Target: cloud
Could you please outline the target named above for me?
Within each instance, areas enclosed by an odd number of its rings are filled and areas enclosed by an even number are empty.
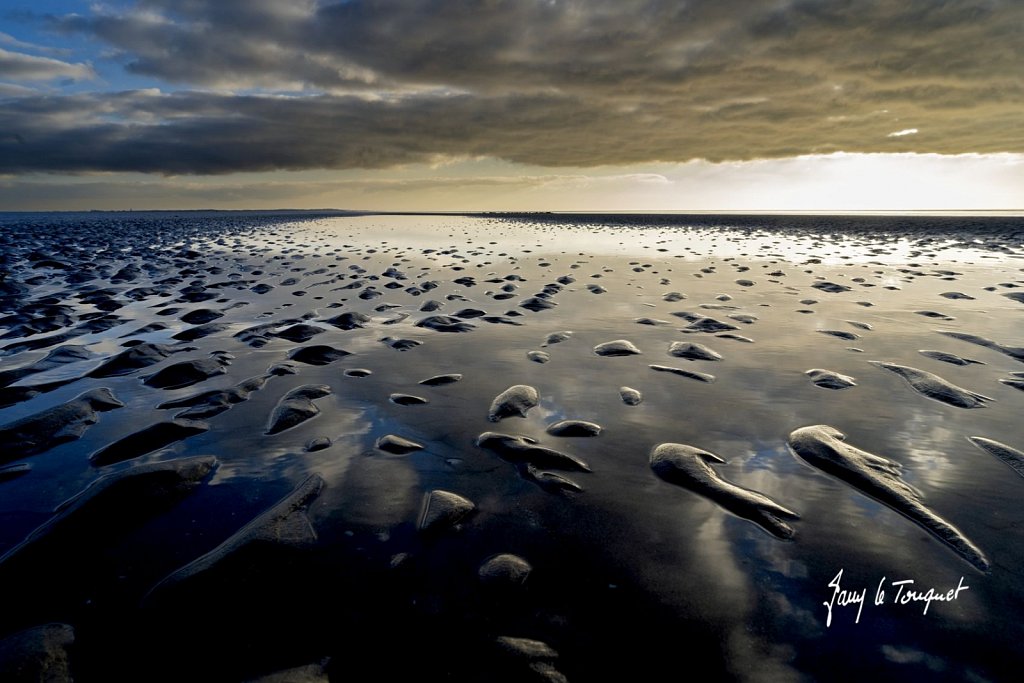
[[[347,0],[343,2],[241,0],[140,0],[126,10],[100,6],[88,14],[51,18],[51,28],[103,40],[132,74],[204,90],[161,95],[128,92],[22,99],[0,111],[0,124],[21,136],[23,143],[0,142],[0,171],[132,171],[205,174],[303,168],[378,168],[455,157],[489,157],[542,166],[583,167],[704,159],[720,161],[848,152],[1024,152],[1024,83],[1019,76],[1024,50],[1014,27],[1024,24],[1024,4],[1013,0],[862,0],[793,0],[771,3],[712,0],[669,3],[652,0]],[[916,135],[889,136],[911,128]]]
[[[0,72],[6,79],[26,81],[43,81],[61,78],[75,80],[87,80],[95,78],[96,74],[90,65],[81,63],[77,64],[66,62],[52,58],[29,55],[0,48]]]
[[[127,12],[111,10],[53,19],[56,28],[93,34],[124,52],[135,72],[201,85],[216,85],[215,67],[257,84],[275,75],[282,81],[328,86],[337,82],[330,70],[356,66],[392,83],[439,85],[472,89],[524,89],[550,87],[568,90],[681,90],[693,82],[722,75],[753,85],[759,75],[796,76],[790,87],[806,82],[836,82],[844,77],[896,82],[936,78],[948,83],[964,78],[988,80],[995,72],[1012,82],[1022,54],[1016,36],[1024,11],[1016,0],[953,0],[939,4],[931,0],[796,0],[773,3],[750,3],[743,0],[692,0],[683,4],[651,0],[358,0],[284,3],[267,0],[142,0]],[[768,86],[756,96],[775,92]]]
[[[319,168],[386,168],[404,164],[432,163],[445,156],[498,158],[518,163],[554,167],[592,167],[704,158],[714,161],[828,153],[836,150],[906,152],[921,146],[938,153],[997,152],[1024,141],[1024,121],[1018,115],[1000,114],[1005,122],[994,131],[978,125],[978,120],[954,109],[933,113],[926,131],[914,136],[887,138],[894,121],[879,117],[834,124],[788,104],[786,123],[776,121],[770,112],[740,112],[698,120],[676,116],[676,100],[652,103],[635,112],[599,107],[581,98],[559,94],[489,96],[417,94],[383,100],[352,96],[283,97],[189,92],[132,92],[26,97],[8,101],[0,111],[0,129],[20,137],[0,140],[0,172],[63,171],[137,171],[168,174],[203,174]]]
[[[0,82],[0,98],[15,97],[24,97],[39,94],[39,90],[31,87],[15,84]]]
[[[16,49],[31,52],[40,52],[45,54],[66,55],[71,51],[67,49],[48,46],[22,41],[7,33],[0,32],[0,44],[4,44]]]

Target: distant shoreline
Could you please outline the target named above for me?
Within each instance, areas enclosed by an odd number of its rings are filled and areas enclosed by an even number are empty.
[[[77,214],[101,215],[106,214],[166,214],[270,215],[321,216],[343,217],[350,216],[419,216],[502,217],[525,218],[545,217],[571,219],[577,217],[593,218],[599,216],[646,216],[707,217],[711,216],[746,217],[768,216],[777,217],[980,217],[1024,218],[1024,209],[986,209],[940,210],[921,209],[893,211],[879,210],[836,210],[824,211],[768,210],[735,211],[725,210],[633,210],[591,211],[584,210],[562,211],[463,211],[457,210],[435,211],[398,211],[363,209],[297,209],[287,208],[265,209],[226,209],[198,208],[194,209],[104,209],[0,211],[0,215]]]

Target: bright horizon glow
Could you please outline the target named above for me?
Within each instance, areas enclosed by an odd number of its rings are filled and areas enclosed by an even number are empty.
[[[375,211],[760,212],[922,212],[1019,211],[1024,209],[1024,155],[851,154],[839,153],[715,164],[703,161],[595,169],[551,169],[490,160],[466,160],[433,166],[417,165],[382,171],[315,171],[250,173],[227,176],[157,176],[105,173],[0,177],[0,207],[6,210],[122,210],[325,208]]]

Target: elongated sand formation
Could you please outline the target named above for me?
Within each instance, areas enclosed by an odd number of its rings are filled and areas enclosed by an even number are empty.
[[[804,461],[899,512],[946,544],[970,564],[982,572],[988,571],[990,564],[983,552],[977,547],[958,529],[926,507],[919,492],[901,480],[901,464],[859,449],[845,442],[846,435],[834,428],[824,425],[799,428],[790,434],[788,442],[790,448]]]
[[[652,449],[649,460],[651,468],[661,479],[704,496],[731,512],[760,526],[776,537],[787,539],[794,535],[794,529],[783,520],[799,520],[799,515],[758,492],[743,488],[724,479],[708,463],[726,463],[719,456],[695,447],[677,443],[663,443]]]

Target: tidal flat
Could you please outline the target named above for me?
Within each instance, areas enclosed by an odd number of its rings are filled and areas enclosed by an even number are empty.
[[[1024,218],[904,216],[471,215],[278,215],[267,213],[163,213],[0,214],[0,673],[83,681],[150,680],[676,681],[685,678],[750,681],[1015,680],[1024,665],[1024,454]]]

